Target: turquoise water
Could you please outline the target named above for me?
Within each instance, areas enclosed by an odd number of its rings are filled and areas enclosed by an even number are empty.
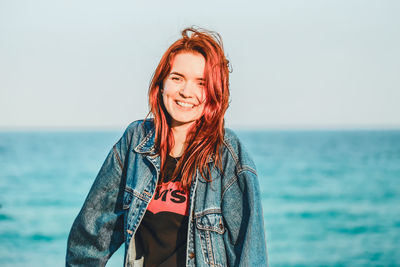
[[[270,266],[400,266],[400,131],[259,131],[238,133],[255,160],[259,174],[267,235]],[[121,134],[120,132],[0,132],[0,266],[63,266],[68,232],[108,151]],[[111,259],[107,266],[122,266],[122,254],[120,249]]]

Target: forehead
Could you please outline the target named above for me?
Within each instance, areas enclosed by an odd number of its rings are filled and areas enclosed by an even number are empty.
[[[170,73],[171,72],[177,72],[185,76],[199,78],[204,78],[205,59],[204,58],[201,54],[197,53],[185,52],[181,53],[180,53],[175,56],[171,63],[172,65]]]

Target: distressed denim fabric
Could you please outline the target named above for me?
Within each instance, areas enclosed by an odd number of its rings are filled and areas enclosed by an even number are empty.
[[[154,126],[152,120],[132,122],[128,127],[119,141],[113,146],[99,172],[79,214],[72,225],[68,240],[66,259],[66,266],[104,266],[113,253],[121,246],[125,242],[125,253],[124,266],[142,266],[144,259],[136,259],[134,235],[155,192],[160,169],[160,159],[154,147]],[[267,266],[267,253],[259,185],[255,165],[235,134],[226,128],[222,154],[222,170],[216,168],[211,157],[209,163],[212,167],[211,175],[212,181],[208,183],[198,172],[190,189],[190,202],[186,266]]]

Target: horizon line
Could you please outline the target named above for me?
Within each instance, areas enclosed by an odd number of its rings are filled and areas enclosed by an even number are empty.
[[[350,125],[345,124],[341,125],[340,124],[324,125],[283,125],[251,125],[229,124],[225,127],[240,131],[378,131],[382,130],[383,131],[387,130],[392,131],[400,130],[400,125]],[[120,131],[125,129],[130,124],[124,125],[84,126],[13,126],[0,126],[0,132],[36,132],[45,131],[56,132],[67,131],[71,132],[92,131]]]

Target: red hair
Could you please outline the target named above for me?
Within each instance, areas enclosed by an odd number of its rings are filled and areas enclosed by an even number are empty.
[[[219,33],[192,28],[187,28],[182,31],[182,37],[172,44],[163,55],[153,75],[149,89],[149,98],[150,114],[154,115],[155,133],[155,145],[161,158],[161,174],[163,174],[167,153],[169,153],[174,144],[174,140],[170,125],[170,117],[163,104],[161,91],[164,81],[171,70],[174,57],[178,54],[187,52],[201,54],[206,61],[204,70],[206,102],[202,116],[197,120],[189,130],[186,139],[184,152],[178,163],[173,176],[181,175],[181,187],[188,189],[192,182],[193,177],[198,169],[204,180],[211,181],[211,171],[208,163],[211,158],[221,170],[220,148],[222,144],[224,136],[224,115],[229,105],[229,74],[228,61],[225,56],[221,37]],[[206,177],[208,172],[209,179]]]

